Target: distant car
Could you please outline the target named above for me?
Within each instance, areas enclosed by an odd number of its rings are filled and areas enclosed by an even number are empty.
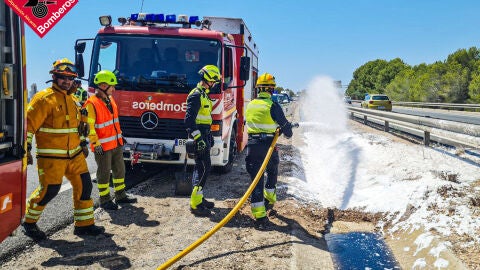
[[[290,101],[290,99],[288,95],[286,94],[274,94],[273,93],[272,98],[273,101],[278,103],[281,104],[289,103]]]
[[[361,108],[373,109],[389,111],[392,111],[392,103],[388,96],[387,95],[379,94],[367,94],[361,104]]]
[[[352,101],[350,96],[344,96],[344,99],[343,99],[345,103],[350,104],[352,104]]]

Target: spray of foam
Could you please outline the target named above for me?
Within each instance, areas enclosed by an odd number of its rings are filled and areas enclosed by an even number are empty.
[[[347,112],[342,97],[330,77],[320,76],[313,79],[308,86],[305,95],[301,101],[301,120],[300,124],[304,131],[305,145],[301,150],[307,185],[308,189],[313,192],[316,199],[320,200],[324,207],[331,207],[346,208],[353,191],[356,169],[359,158],[359,151],[353,140],[352,135],[347,128]]]
[[[341,97],[331,78],[324,76],[320,76],[313,79],[307,87],[306,95],[302,102],[302,109],[301,120],[306,122],[307,125],[319,125],[323,128],[327,128],[332,131],[337,132],[342,132],[346,131],[346,110]]]

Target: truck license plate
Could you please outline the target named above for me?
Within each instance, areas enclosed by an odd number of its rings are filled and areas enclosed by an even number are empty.
[[[183,146],[185,145],[187,140],[185,139],[175,139],[175,146]]]

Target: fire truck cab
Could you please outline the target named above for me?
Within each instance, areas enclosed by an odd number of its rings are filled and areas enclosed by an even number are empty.
[[[110,16],[100,16],[100,21],[103,26],[93,40],[91,59],[87,76],[90,94],[94,93],[93,79],[96,73],[103,69],[111,70],[116,74],[118,82],[114,96],[119,109],[119,118],[122,131],[127,143],[124,147],[124,157],[125,161],[177,164],[183,164],[187,134],[184,124],[187,96],[200,80],[198,72],[204,65],[211,64],[218,66],[222,75],[222,83],[208,94],[213,102],[212,118],[213,122],[211,129],[215,143],[211,151],[212,165],[225,172],[229,171],[238,152],[244,149],[247,140],[244,115],[246,105],[254,93],[254,85],[258,70],[258,49],[248,29],[242,19],[213,17],[205,17],[201,19],[197,16],[154,14],[133,14],[128,18],[119,18],[120,25],[112,26]],[[83,55],[87,39],[78,39],[76,43],[76,65],[80,72],[80,76],[84,77]],[[193,164],[194,160],[189,160],[188,164]]]
[[[26,84],[24,58],[24,48],[23,39],[24,27],[19,17],[4,3],[0,3],[0,70],[2,74],[0,81],[0,242],[12,233],[20,224],[25,212],[26,184],[26,159],[24,159],[26,136],[26,125],[24,109],[26,105]]]

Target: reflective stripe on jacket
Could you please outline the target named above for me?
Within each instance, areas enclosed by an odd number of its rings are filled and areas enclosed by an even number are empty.
[[[123,141],[118,116],[118,109],[116,103],[111,96],[110,99],[113,111],[113,115],[109,110],[103,100],[94,95],[87,100],[85,105],[89,113],[89,124],[94,124],[94,134],[92,128],[89,137],[91,141],[91,148],[93,152],[95,147],[100,143],[104,151],[112,150],[119,145],[123,145]],[[94,112],[91,113],[89,104],[93,104]],[[93,119],[93,114],[96,117]]]
[[[60,88],[54,83],[51,87],[38,92],[32,99],[27,108],[27,139],[28,143],[32,143],[33,137],[35,134],[37,147],[36,151],[38,156],[48,157],[71,158],[81,151],[80,143],[81,139],[78,133],[78,128],[80,121],[80,105],[73,96]]]
[[[189,94],[189,96],[195,93],[196,92],[200,93],[200,108],[197,115],[195,120],[196,124],[200,124],[211,125],[212,123],[212,119],[211,115],[212,109],[212,102],[208,96],[205,92],[198,84],[197,87],[192,90]]]
[[[275,133],[276,129],[278,125],[273,119],[270,112],[273,102],[269,93],[264,92],[260,92],[257,99],[252,100],[247,106],[246,113],[246,118],[247,130],[249,134],[270,133]]]

